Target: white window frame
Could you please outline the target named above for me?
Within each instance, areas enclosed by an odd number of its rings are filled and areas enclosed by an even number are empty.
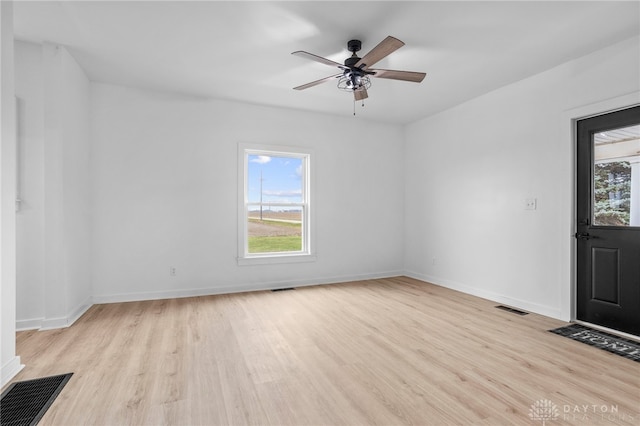
[[[239,143],[238,148],[238,251],[237,261],[240,266],[249,265],[307,262],[316,261],[314,241],[313,216],[311,199],[313,178],[312,174],[314,169],[312,162],[314,157],[311,149],[288,146]],[[303,159],[304,168],[302,189],[303,193],[302,202],[302,236],[303,246],[301,251],[289,252],[248,253],[248,230],[247,221],[249,201],[248,196],[248,170],[249,164],[248,159],[250,155],[262,155],[276,157],[291,157]]]

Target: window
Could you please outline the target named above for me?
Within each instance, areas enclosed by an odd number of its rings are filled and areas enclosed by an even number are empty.
[[[640,226],[640,193],[640,125],[636,125],[615,128],[593,134],[592,140],[593,146],[593,200],[593,214],[592,223],[596,226]]]
[[[239,199],[238,260],[239,264],[273,263],[303,261],[313,260],[311,227],[310,194],[310,184],[311,156],[308,151],[287,147],[264,147],[241,144],[239,148]]]
[[[610,161],[594,164],[594,198],[593,219],[592,223],[597,226],[629,226],[631,214],[631,163],[624,161]]]

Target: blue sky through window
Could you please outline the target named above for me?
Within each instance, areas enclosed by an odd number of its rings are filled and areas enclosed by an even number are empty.
[[[303,183],[302,174],[303,160],[300,158],[257,155],[248,155],[248,199],[250,203],[255,203],[260,202],[260,194],[262,189],[262,203],[298,203],[302,201],[302,193]],[[288,207],[278,206],[274,206],[272,210],[288,210]],[[262,174],[262,186],[261,183],[261,172]]]

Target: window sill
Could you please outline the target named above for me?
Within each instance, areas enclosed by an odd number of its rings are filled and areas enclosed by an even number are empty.
[[[237,262],[239,266],[259,265],[280,264],[314,262],[316,261],[316,254],[283,254],[281,255],[261,255],[242,257],[237,257]]]

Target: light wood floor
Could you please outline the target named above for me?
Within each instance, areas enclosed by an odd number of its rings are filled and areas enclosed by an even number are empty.
[[[528,416],[533,403],[546,398],[558,407],[557,419],[546,424],[640,424],[640,364],[546,331],[565,323],[533,314],[521,316],[495,309],[495,303],[404,277],[302,288],[291,291],[251,293],[94,306],[70,329],[18,332],[17,352],[27,366],[13,381],[71,372],[75,374],[39,424],[72,425],[194,425],[198,424],[261,425],[440,425],[444,424],[541,425]]]

